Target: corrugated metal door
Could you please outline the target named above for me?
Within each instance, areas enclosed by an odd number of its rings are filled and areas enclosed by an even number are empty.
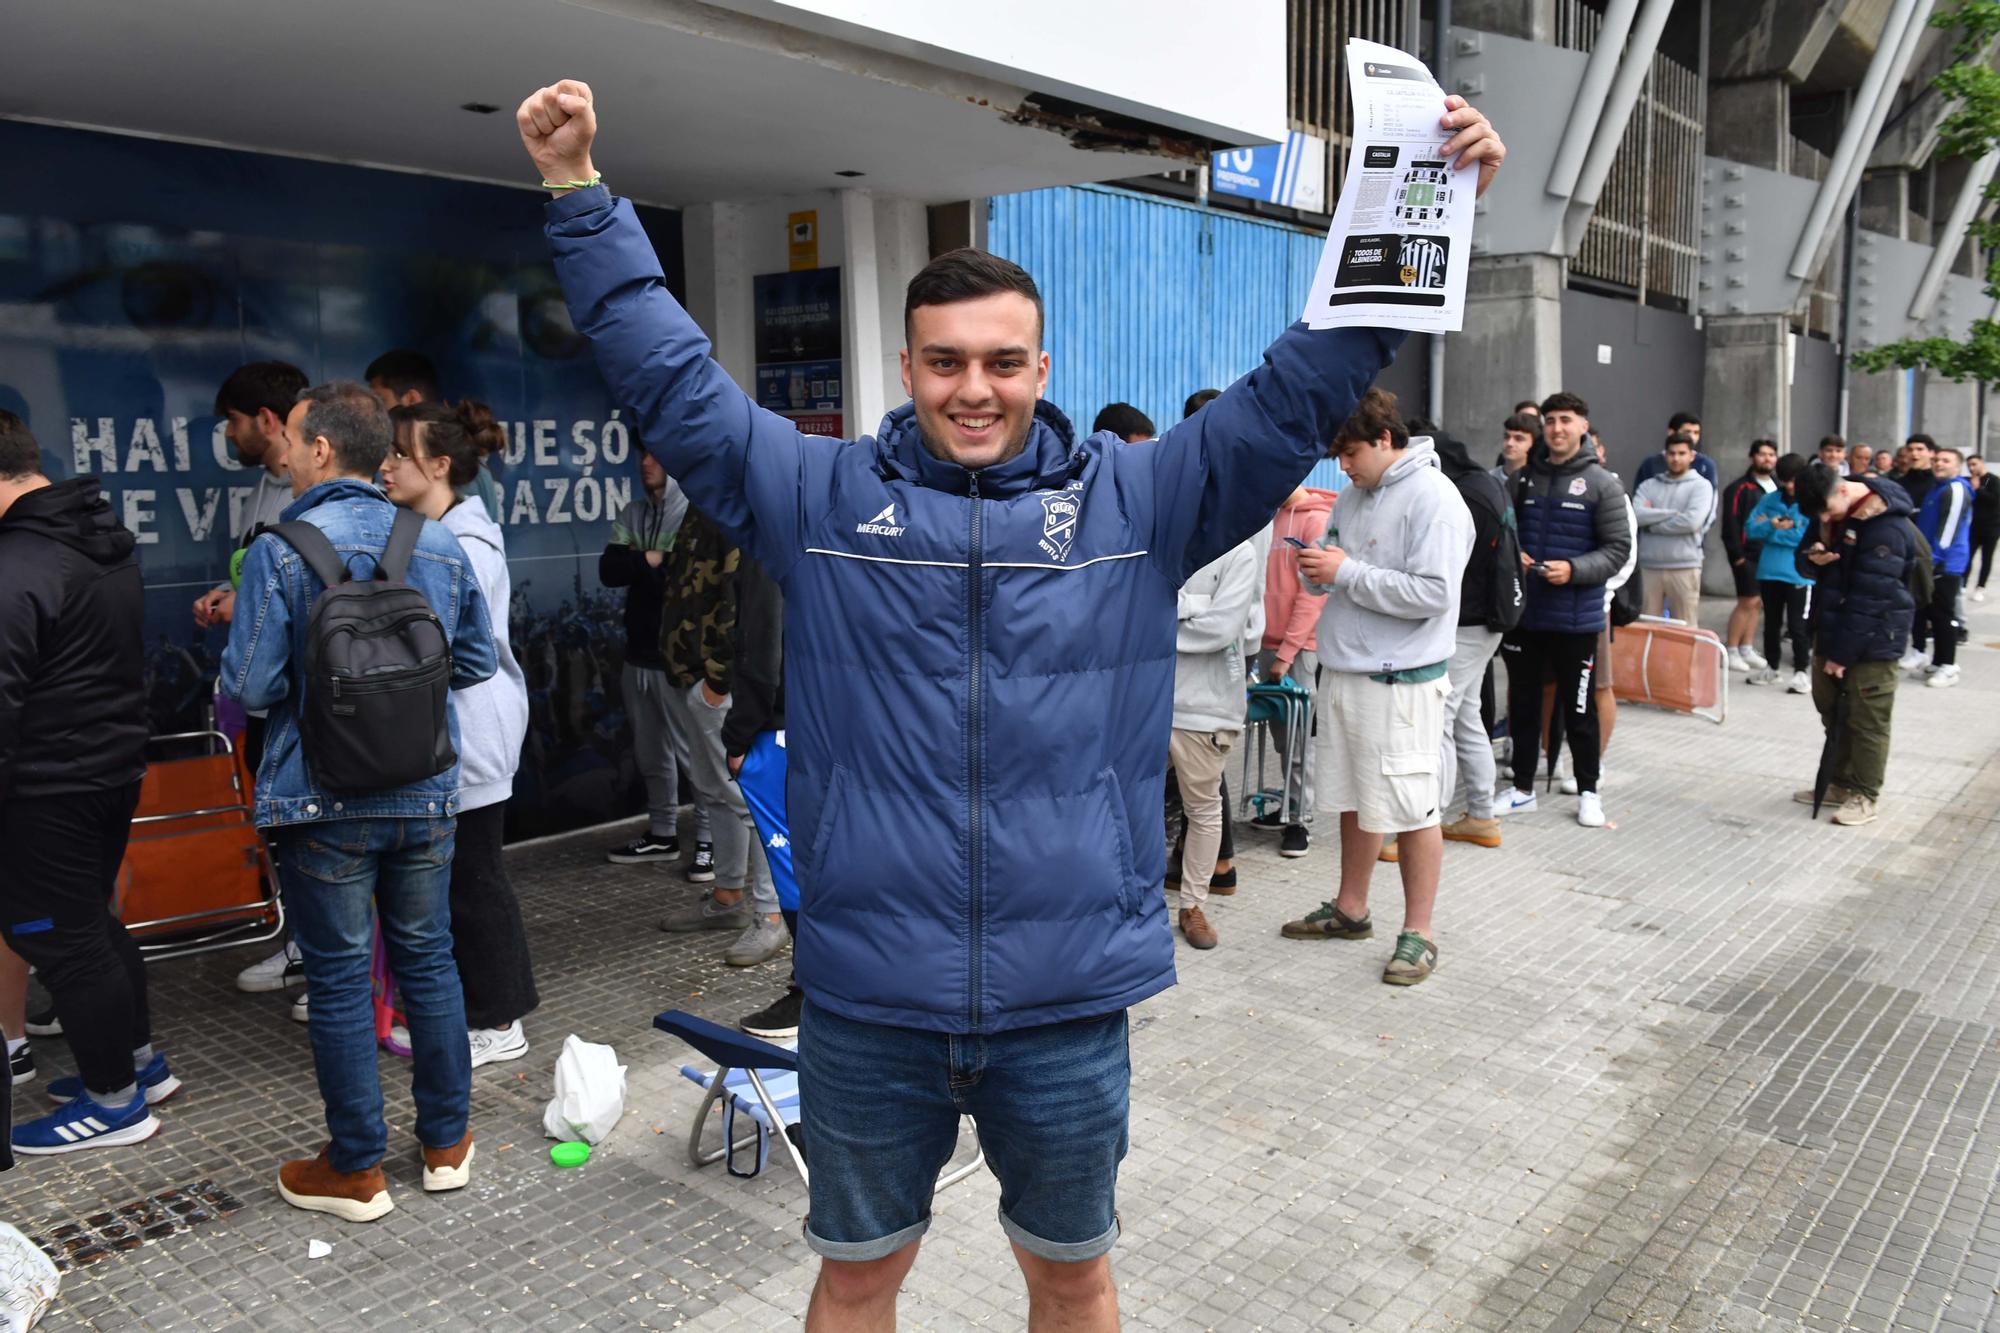
[[[1180,419],[1184,398],[1202,387],[1224,387],[1258,363],[1267,344],[1301,312],[1323,244],[1323,236],[1255,219],[1235,217],[1168,200],[1097,185],[996,197],[990,202],[989,249],[1027,268],[1042,290],[1047,313],[1046,345],[1052,359],[1050,398],[1069,414],[1081,432],[1109,402],[1128,401],[1147,413],[1161,429]]]

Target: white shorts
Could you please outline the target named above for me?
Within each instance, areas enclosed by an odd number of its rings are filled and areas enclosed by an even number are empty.
[[[1319,812],[1331,815],[1354,811],[1363,832],[1390,834],[1427,828],[1441,823],[1440,754],[1450,682],[1447,674],[1422,683],[1384,683],[1359,674],[1322,670],[1316,709]]]

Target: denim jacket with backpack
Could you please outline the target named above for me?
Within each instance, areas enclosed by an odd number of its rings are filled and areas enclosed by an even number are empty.
[[[296,550],[268,533],[255,539],[245,557],[229,639],[222,661],[222,689],[248,707],[270,709],[263,754],[256,777],[255,820],[265,827],[353,817],[444,818],[458,813],[459,768],[455,764],[429,779],[381,792],[333,795],[319,790],[302,750],[298,712],[308,622],[323,585]],[[424,594],[451,644],[453,689],[461,689],[493,676],[498,664],[488,611],[469,560],[452,532],[439,522],[424,523],[407,581]],[[396,511],[374,486],[359,479],[339,478],[313,486],[284,510],[283,521],[302,520],[319,528],[349,565],[353,578],[369,578],[386,544]],[[451,720],[453,747],[458,745],[456,713]]]

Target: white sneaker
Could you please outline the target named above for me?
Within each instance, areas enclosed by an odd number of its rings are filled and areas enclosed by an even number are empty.
[[[309,1022],[308,995],[302,994],[291,1005],[289,1015],[293,1021],[304,1024]]]
[[[282,990],[304,982],[302,959],[295,942],[289,942],[281,950],[267,958],[240,971],[235,978],[235,986],[240,991],[248,993],[264,993]]]
[[[1792,675],[1788,690],[1790,694],[1803,695],[1810,694],[1811,683],[1808,673],[1803,670],[1795,670]]]
[[[1594,828],[1606,826],[1606,817],[1599,795],[1594,792],[1579,792],[1576,818],[1579,825]]]
[[[1975,603],[1983,603],[1985,600],[1985,594],[1983,588],[1975,590],[1970,599]]]
[[[1753,648],[1744,644],[1740,649],[1743,659],[1751,669],[1760,670],[1767,669],[1771,664]]]
[[[1904,653],[1897,664],[1903,671],[1914,671],[1927,663],[1928,657],[1926,653],[1912,648]]]
[[[1749,671],[1753,669],[1744,656],[1745,649],[1743,645],[1735,645],[1728,649],[1726,655],[1726,662],[1728,669],[1738,671]]]
[[[1944,665],[1936,668],[1923,683],[1930,688],[1949,688],[1959,683],[1959,668],[1955,665]]]
[[[476,1069],[490,1063],[509,1061],[520,1058],[527,1053],[529,1046],[522,1024],[517,1020],[504,1027],[495,1029],[474,1029],[469,1032],[471,1066]]]
[[[1509,787],[1503,794],[1496,797],[1493,812],[1495,817],[1503,817],[1511,814],[1534,811],[1537,807],[1537,795],[1533,791],[1523,792],[1517,788]]]

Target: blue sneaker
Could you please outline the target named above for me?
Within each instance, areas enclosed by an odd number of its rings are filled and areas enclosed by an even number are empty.
[[[151,1113],[143,1093],[136,1095],[126,1107],[104,1108],[85,1092],[51,1114],[12,1128],[12,1150],[21,1155],[57,1155],[94,1147],[118,1146],[140,1142],[156,1133],[161,1124]]]
[[[182,1082],[170,1072],[164,1055],[156,1053],[144,1070],[136,1072],[136,1080],[143,1094],[147,1106],[159,1105],[181,1091]],[[85,1094],[81,1077],[71,1076],[52,1081],[47,1088],[48,1095],[57,1103],[67,1103]]]

